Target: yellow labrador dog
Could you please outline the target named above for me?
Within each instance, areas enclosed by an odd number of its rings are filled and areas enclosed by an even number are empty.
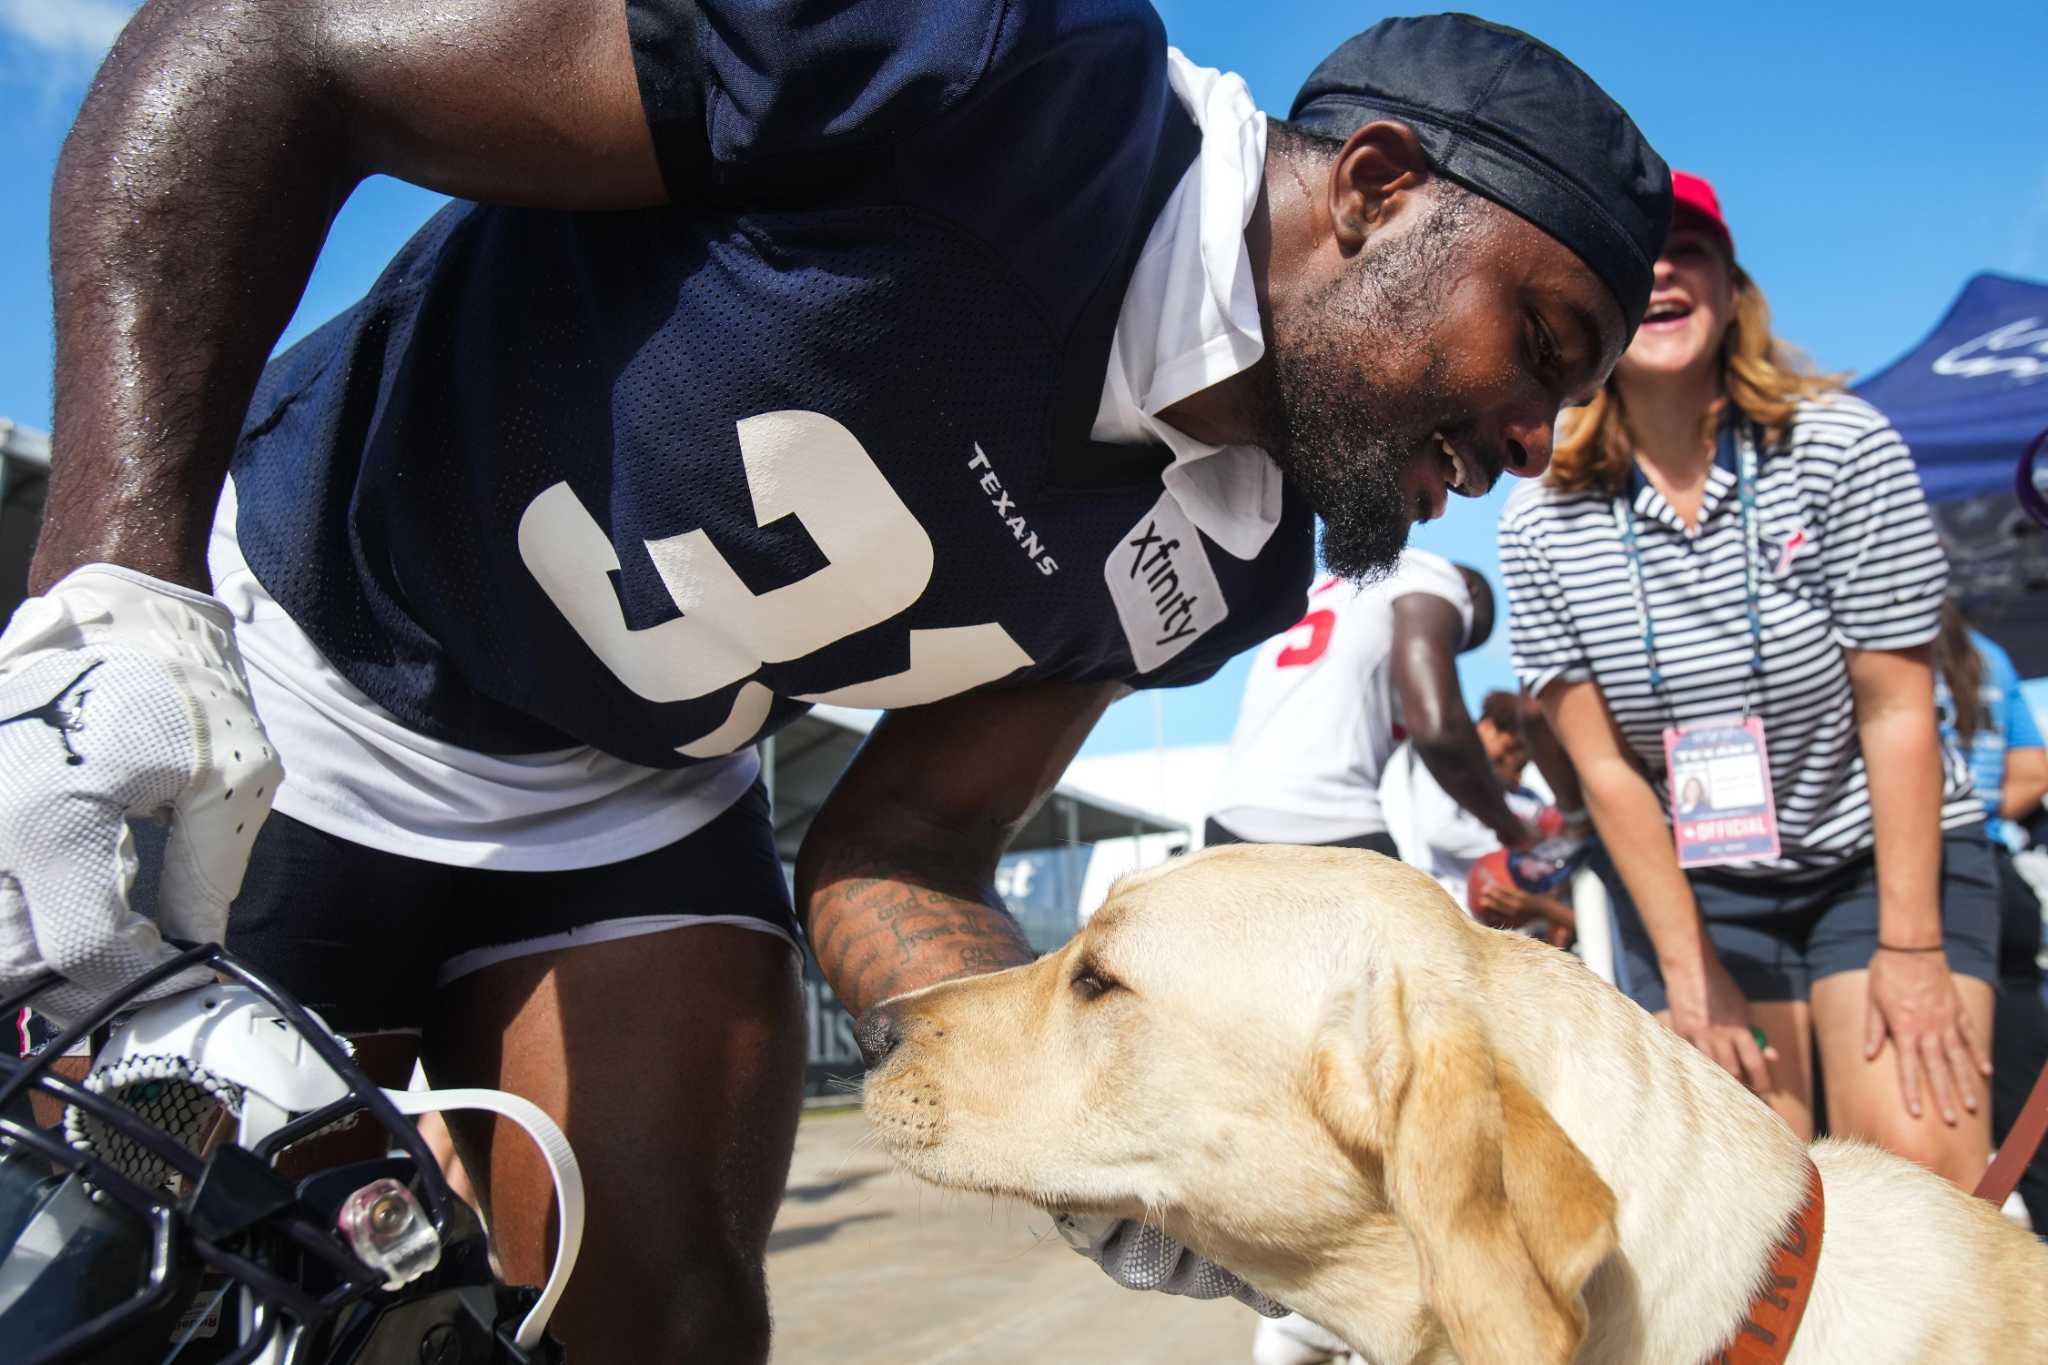
[[[1607,1365],[1707,1363],[1742,1334],[1819,1169],[1825,1221],[1791,1365],[2048,1362],[2048,1251],[2016,1225],[1931,1173],[1865,1146],[1826,1140],[1807,1148],[1737,1082],[1563,952],[1474,923],[1423,873],[1360,851],[1235,845],[1126,878],[1080,936],[1039,963],[899,997],[861,1023],[877,1065],[867,1080],[865,1111],[889,1150],[916,1175],[944,1186],[1009,1195],[1049,1209],[1145,1218],[1336,1333],[1376,1365]]]

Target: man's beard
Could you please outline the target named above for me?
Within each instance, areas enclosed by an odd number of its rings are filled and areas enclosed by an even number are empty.
[[[1468,221],[1467,205],[1453,195],[1439,203],[1416,229],[1370,250],[1306,301],[1303,323],[1271,351],[1273,363],[1261,414],[1265,448],[1323,521],[1321,553],[1328,570],[1352,581],[1369,581],[1390,571],[1405,546],[1413,509],[1399,479],[1430,430],[1449,423],[1452,406],[1442,387],[1446,359],[1430,338],[1445,280]],[[1362,365],[1355,359],[1362,340],[1379,357],[1403,361],[1422,356],[1419,380],[1399,396],[1377,380],[1383,365]]]

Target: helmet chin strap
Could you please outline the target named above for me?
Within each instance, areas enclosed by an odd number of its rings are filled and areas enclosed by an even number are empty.
[[[585,1195],[580,1169],[566,1136],[544,1111],[529,1101],[506,1092],[479,1088],[453,1088],[440,1090],[382,1090],[394,1107],[407,1116],[458,1110],[484,1111],[510,1120],[526,1132],[538,1148],[553,1181],[559,1218],[556,1257],[545,1284],[515,1334],[515,1346],[526,1352],[538,1346],[578,1259],[585,1220]],[[248,1097],[278,1117],[266,1127],[272,1131],[293,1115],[252,1095]],[[256,1137],[266,1130],[265,1119],[259,1111]],[[244,1124],[249,1121],[249,1109],[245,1103]],[[283,1350],[286,1344],[279,1342],[271,1350]],[[244,1139],[254,1140],[245,1125]]]
[[[539,1296],[516,1333],[515,1344],[523,1351],[538,1345],[577,1260],[584,1227],[585,1201],[580,1168],[565,1136],[548,1115],[532,1102],[506,1092],[476,1088],[416,1091],[384,1090],[386,1095],[402,1114],[415,1115],[456,1110],[479,1110],[507,1118],[525,1130],[539,1150],[553,1180],[559,1217],[558,1244],[553,1266]]]

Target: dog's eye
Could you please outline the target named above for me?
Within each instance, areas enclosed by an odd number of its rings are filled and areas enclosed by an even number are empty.
[[[1076,970],[1070,982],[1071,988],[1084,1000],[1093,1000],[1113,991],[1122,989],[1121,984],[1105,974],[1092,964],[1082,964]]]

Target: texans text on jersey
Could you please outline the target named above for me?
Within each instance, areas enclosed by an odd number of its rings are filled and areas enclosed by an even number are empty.
[[[1002,518],[1026,554],[1042,574],[1049,577],[1058,572],[1058,563],[1050,554],[1045,553],[1036,533],[1029,530],[1025,518],[1016,508],[982,448],[975,442],[974,457],[967,462],[968,469],[983,469],[979,483],[998,516]]]

